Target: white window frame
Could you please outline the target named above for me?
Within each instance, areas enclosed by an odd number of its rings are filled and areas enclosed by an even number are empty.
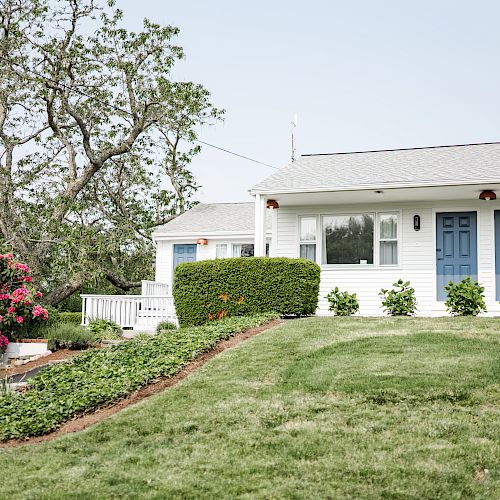
[[[300,214],[298,217],[298,257],[300,257],[300,248],[302,244],[314,244],[316,248],[315,253],[315,262],[318,263],[318,258],[320,253],[318,245],[320,241],[320,238],[318,224],[318,216],[315,214]],[[316,236],[316,240],[301,240],[301,220],[304,218],[310,218],[315,220],[316,232],[315,230]]]
[[[300,239],[300,217],[316,217],[317,238],[316,243],[316,261],[322,268],[329,269],[353,269],[402,268],[401,258],[402,238],[402,210],[368,210],[360,212],[331,212],[314,215],[310,214],[299,214],[297,221],[298,227],[297,242],[297,248],[298,256],[300,256],[300,244],[303,243]],[[329,264],[323,263],[323,218],[331,216],[358,216],[365,214],[372,214],[374,218],[373,264]],[[392,214],[397,215],[398,219],[397,248],[398,264],[380,264],[380,214]]]
[[[227,258],[228,256],[228,244],[226,243],[217,243],[216,246],[216,253],[215,258],[218,259]],[[221,247],[225,247],[225,256],[223,257],[218,257],[217,254],[218,248],[220,248]]]
[[[384,268],[388,267],[392,268],[399,267],[400,261],[400,246],[401,220],[401,216],[400,212],[396,211],[381,211],[376,213],[377,225],[377,236],[376,240],[377,244],[378,259],[377,261],[379,266]],[[381,215],[395,215],[397,218],[397,238],[380,238],[380,233]],[[381,264],[380,259],[380,243],[386,241],[392,242],[395,241],[397,246],[397,264]]]

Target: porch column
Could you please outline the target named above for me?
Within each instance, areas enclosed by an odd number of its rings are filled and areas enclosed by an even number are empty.
[[[254,256],[259,257],[265,256],[266,230],[266,197],[256,193],[255,198],[255,225]]]

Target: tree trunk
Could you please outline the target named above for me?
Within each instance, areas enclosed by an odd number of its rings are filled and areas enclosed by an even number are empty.
[[[76,277],[61,285],[57,288],[49,292],[43,299],[44,304],[51,306],[54,306],[61,302],[70,296],[75,292],[79,290],[82,285],[82,280],[78,277]]]

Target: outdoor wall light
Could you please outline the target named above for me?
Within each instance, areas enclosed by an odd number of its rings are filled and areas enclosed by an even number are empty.
[[[278,209],[279,207],[279,203],[275,200],[269,199],[271,200],[267,200],[267,208],[270,209]]]
[[[204,238],[201,238],[197,240],[197,244],[200,245],[206,245],[208,244],[208,240]]]
[[[482,200],[486,201],[495,200],[496,198],[496,193],[493,191],[482,191],[479,196],[479,199]]]
[[[419,231],[421,227],[421,217],[418,215],[414,215],[413,219],[413,223],[414,229],[415,231]]]

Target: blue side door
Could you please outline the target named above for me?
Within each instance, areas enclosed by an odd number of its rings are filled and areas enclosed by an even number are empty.
[[[185,262],[192,262],[196,261],[196,244],[174,244],[173,266],[174,268],[179,264]]]
[[[436,255],[437,261],[437,300],[446,300],[446,294],[444,287],[449,281],[458,282],[468,276],[477,281],[477,217],[476,212],[464,212],[450,213],[437,213]]]

